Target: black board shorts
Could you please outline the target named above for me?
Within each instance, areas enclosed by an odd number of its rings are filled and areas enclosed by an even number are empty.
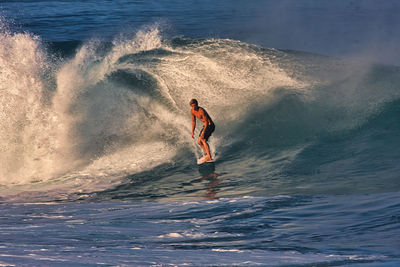
[[[204,128],[204,126],[202,130],[199,135],[200,137],[203,132],[204,130],[204,138],[207,142],[209,138],[214,131],[215,130],[215,126],[213,122],[212,124],[206,126],[208,127]]]

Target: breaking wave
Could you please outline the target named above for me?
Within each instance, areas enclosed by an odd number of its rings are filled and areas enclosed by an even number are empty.
[[[109,43],[92,40],[79,44],[70,57],[63,57],[51,51],[48,44],[33,34],[12,32],[3,26],[0,35],[0,102],[0,162],[0,189],[12,193],[37,191],[56,192],[68,198],[72,192],[89,193],[124,186],[146,171],[150,181],[160,179],[159,169],[163,169],[163,176],[173,176],[184,168],[191,168],[200,152],[190,137],[190,121],[188,100],[197,98],[201,106],[205,107],[217,125],[217,130],[211,140],[212,151],[216,153],[217,162],[239,180],[244,180],[253,174],[259,179],[267,173],[270,179],[280,179],[282,174],[303,178],[305,174],[294,170],[322,170],[327,162],[337,164],[341,159],[330,154],[334,149],[327,144],[338,142],[356,144],[363,148],[370,147],[372,142],[364,143],[358,138],[374,135],[377,129],[391,128],[384,122],[390,120],[397,126],[399,90],[399,68],[343,59],[335,59],[307,53],[269,49],[229,39],[197,39],[181,38],[164,39],[158,26],[144,27],[133,36],[121,35]],[[236,193],[228,190],[230,194],[252,193],[255,189],[249,180]],[[319,151],[319,161],[314,161],[316,146],[328,149]],[[394,127],[386,138],[391,141],[399,129]],[[360,171],[361,165],[348,163],[351,170]],[[395,152],[388,142],[384,142],[388,151]],[[350,150],[348,155],[362,156]],[[311,181],[302,181],[303,187]],[[167,169],[161,166],[175,166]],[[240,169],[235,167],[240,162]]]

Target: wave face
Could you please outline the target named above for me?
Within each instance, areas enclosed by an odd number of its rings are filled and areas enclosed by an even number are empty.
[[[195,39],[183,38],[163,39],[158,27],[145,27],[133,36],[122,35],[108,43],[92,40],[81,44],[75,49],[66,44],[55,44],[61,52],[75,51],[66,59],[54,52],[38,37],[28,33],[14,33],[2,27],[0,54],[2,69],[0,73],[0,149],[0,189],[9,199],[27,197],[42,199],[105,199],[114,198],[155,199],[164,198],[173,200],[200,196],[195,179],[216,175],[225,182],[218,186],[218,196],[325,193],[380,192],[400,189],[398,183],[394,183],[399,166],[394,159],[398,152],[400,69],[393,66],[372,65],[363,62],[329,58],[313,54],[264,48],[228,39]],[[188,103],[191,98],[197,98],[201,106],[205,107],[218,127],[210,142],[217,161],[212,167],[198,167],[194,164],[201,153],[190,137],[191,124]]]

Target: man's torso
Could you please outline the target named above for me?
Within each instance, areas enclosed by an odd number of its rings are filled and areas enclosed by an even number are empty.
[[[213,124],[213,122],[207,112],[201,107],[199,107],[197,111],[194,109],[192,109],[192,114],[201,121],[205,124],[209,124],[207,125]]]

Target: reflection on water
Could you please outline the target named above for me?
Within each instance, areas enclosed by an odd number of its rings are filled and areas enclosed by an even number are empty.
[[[199,172],[201,175],[201,180],[204,181],[208,181],[206,192],[206,196],[205,194],[206,199],[213,199],[217,198],[216,195],[219,190],[218,191],[218,186],[220,182],[217,177],[219,176],[215,171],[215,165],[212,161],[211,163],[205,163],[201,165],[199,165]]]

